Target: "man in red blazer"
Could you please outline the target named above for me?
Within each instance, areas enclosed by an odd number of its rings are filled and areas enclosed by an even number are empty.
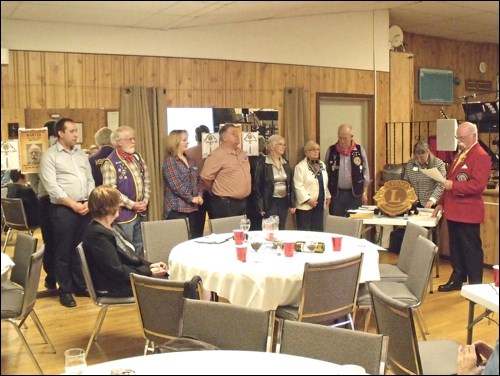
[[[468,122],[462,122],[458,128],[456,137],[459,142],[458,146],[460,150],[449,169],[444,185],[445,189],[434,212],[435,216],[439,210],[443,210],[443,214],[447,220],[449,237],[450,257],[453,271],[447,283],[439,286],[438,291],[447,292],[461,289],[463,283],[468,280],[469,284],[482,284],[483,268],[483,252],[480,234],[480,225],[484,218],[484,205],[482,194],[488,182],[491,165],[491,159],[478,142],[478,132],[475,124]]]

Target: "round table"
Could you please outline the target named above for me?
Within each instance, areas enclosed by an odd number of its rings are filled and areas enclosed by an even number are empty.
[[[379,247],[365,240],[342,235],[342,250],[334,253],[331,238],[336,234],[314,232],[292,231],[278,231],[275,236],[279,240],[289,242],[304,240],[313,237],[319,241],[325,242],[325,253],[314,253],[294,252],[294,257],[285,257],[282,253],[263,245],[257,256],[248,244],[247,263],[239,262],[236,257],[236,248],[233,240],[229,240],[220,244],[212,244],[200,243],[204,238],[190,240],[179,244],[172,249],[169,258],[169,273],[171,279],[180,280],[189,280],[195,275],[201,276],[205,289],[216,292],[220,296],[228,299],[232,304],[269,310],[273,310],[282,305],[294,305],[298,306],[305,263],[321,262],[344,259],[360,253],[364,254],[363,263],[360,278],[360,282],[380,280],[378,264],[379,257],[378,252]],[[231,234],[216,235],[223,239],[227,239]],[[251,237],[256,232],[250,232]]]
[[[202,351],[176,352],[133,357],[102,363],[87,367],[83,374],[88,375],[111,375],[111,370],[119,368],[132,370],[138,375],[176,375],[199,374],[211,375],[232,374],[320,374],[337,375],[342,374],[342,366],[319,360],[292,355],[264,352],[217,350],[206,350]]]

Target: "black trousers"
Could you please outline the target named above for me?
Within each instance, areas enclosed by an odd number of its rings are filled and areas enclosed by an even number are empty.
[[[168,215],[167,219],[180,219],[187,218],[189,223],[190,235],[191,240],[192,239],[204,236],[203,235],[204,225],[205,220],[204,216],[203,218],[199,215],[199,211],[200,210],[188,213],[175,211],[176,210],[171,210]]]
[[[450,281],[460,283],[468,281],[469,284],[481,284],[483,276],[483,268],[484,256],[480,234],[480,224],[474,224],[464,223],[447,220],[449,237],[450,257],[453,270]]]
[[[362,204],[362,196],[356,197],[353,195],[352,190],[343,190],[339,189],[339,193],[337,197],[332,196],[331,201],[329,207],[329,214],[337,216],[346,217],[348,210],[355,209],[359,208]]]
[[[324,232],[324,205],[318,205],[310,210],[303,210],[297,209],[295,215],[296,213],[297,230],[304,231],[313,231]]]
[[[246,199],[236,199],[212,195],[210,201],[211,199],[211,206],[214,218],[223,218],[232,216],[245,215],[246,213]]]
[[[39,214],[42,237],[44,243],[43,266],[46,276],[45,280],[48,285],[56,285],[55,260],[55,241],[52,228],[49,211],[50,209],[50,199],[48,195],[38,198],[39,204]]]
[[[86,288],[79,258],[75,247],[81,242],[83,234],[90,222],[91,218],[90,213],[84,216],[76,213],[67,206],[61,205],[50,204],[50,213],[51,221],[55,243],[55,267],[56,277],[60,293],[71,293]]]

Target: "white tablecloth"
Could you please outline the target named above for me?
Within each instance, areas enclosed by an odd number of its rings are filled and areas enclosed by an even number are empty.
[[[231,374],[325,374],[334,375],[345,374],[340,366],[333,363],[303,357],[281,354],[261,352],[216,350],[212,351],[195,351],[168,353],[134,357],[88,366],[83,374],[90,375],[111,375],[111,370],[117,368],[134,370],[136,375],[175,375],[198,374],[212,375]]]
[[[278,240],[289,241],[305,240],[313,235],[317,240],[325,243],[326,249],[324,253],[305,253],[295,252],[294,257],[286,257],[269,248],[262,247],[257,256],[257,263],[253,250],[248,245],[247,260],[246,264],[237,260],[234,241],[230,240],[221,244],[201,244],[193,240],[181,243],[172,249],[169,258],[169,272],[172,280],[188,280],[197,274],[202,278],[204,287],[211,291],[215,291],[218,295],[228,299],[231,303],[243,306],[274,310],[281,305],[298,305],[305,262],[320,262],[343,259],[360,253],[364,253],[360,282],[380,280],[378,263],[379,259],[378,251],[379,247],[365,240],[351,237],[343,236],[342,250],[338,252],[333,251],[331,238],[333,234],[313,232],[289,231],[279,231],[276,236]]]
[[[7,280],[9,270],[12,269],[15,264],[9,256],[2,252],[1,255],[1,283],[2,283]]]

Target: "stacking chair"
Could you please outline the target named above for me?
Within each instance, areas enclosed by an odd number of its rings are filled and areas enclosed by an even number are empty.
[[[17,289],[24,290],[32,255],[36,252],[38,239],[32,236],[22,233],[18,233],[16,239],[13,256],[14,265],[11,271],[10,278],[2,283],[2,290]]]
[[[384,375],[385,373],[388,343],[390,338],[385,335],[354,331],[301,322],[287,321],[284,322],[282,333],[277,334],[281,336],[281,345],[277,352],[321,360],[335,363],[340,365],[347,364],[356,364],[362,366],[368,374],[377,375]]]
[[[146,221],[141,223],[141,229],[142,233],[145,259],[153,263],[162,261],[167,263],[170,252],[174,246],[182,242],[189,240],[189,229],[187,221],[184,219],[174,219],[170,220]]]
[[[1,290],[1,316],[2,322],[8,322],[13,325],[29,355],[36,367],[39,373],[44,374],[20,328],[29,315],[32,318],[45,343],[49,345],[52,353],[56,352],[41,323],[35,312],[34,308],[36,301],[39,281],[41,272],[43,255],[43,249],[30,256],[30,260],[23,286],[25,290],[17,289]]]
[[[5,252],[6,247],[12,235],[12,230],[21,231],[27,231],[32,236],[34,232],[40,225],[33,226],[29,226],[25,212],[23,203],[22,199],[18,198],[1,198],[1,205],[4,218],[5,225],[9,227],[6,236],[2,251]]]
[[[211,232],[216,234],[225,233],[231,233],[235,229],[240,229],[240,221],[246,216],[242,215],[239,216],[233,216],[229,217],[221,218],[210,219]]]
[[[133,297],[97,297],[96,289],[95,289],[82,244],[81,243],[77,246],[77,250],[80,260],[83,274],[89,294],[94,304],[101,308],[96,319],[95,324],[86,348],[86,354],[88,354],[91,346],[95,340],[96,343],[106,314],[109,307],[131,305],[136,303]]]
[[[405,283],[395,282],[386,282],[382,281],[376,282],[370,282],[367,289],[359,294],[357,303],[359,308],[368,308],[368,313],[365,320],[369,320],[372,304],[369,290],[374,284],[382,291],[389,296],[411,306],[415,310],[417,317],[417,321],[424,341],[428,332],[424,320],[419,308],[423,304],[426,293],[426,287],[431,276],[433,263],[437,252],[437,246],[430,240],[419,235],[415,244],[415,250],[412,255],[407,279]]]
[[[379,264],[379,266],[381,281],[398,282],[405,282],[408,276],[408,272],[410,268],[411,261],[413,253],[416,252],[415,243],[419,235],[420,235],[426,238],[430,238],[430,230],[412,222],[408,222],[405,231],[397,263],[396,265],[390,264]]]
[[[185,294],[185,284],[191,282],[176,281],[139,275],[131,272],[130,276],[132,287],[144,335],[146,342],[144,350],[144,356],[149,351],[154,351],[156,345],[163,343],[178,336],[179,328],[179,324],[182,312],[182,299]],[[198,299],[200,299],[202,287],[200,277],[196,276],[190,281],[197,284]]]
[[[442,340],[418,341],[415,329],[413,314],[413,309],[410,305],[393,298],[382,291],[376,283],[370,283],[370,292],[373,304],[378,333],[390,336],[387,362],[389,367],[394,374],[443,375],[457,374],[457,355],[459,344],[451,340]]]
[[[343,235],[350,236],[357,238],[361,238],[362,231],[363,227],[363,221],[360,219],[340,217],[340,216],[327,215],[325,221],[324,228],[324,232],[334,233]]]
[[[363,253],[346,259],[320,263],[305,263],[299,307],[289,306],[279,306],[276,311],[276,316],[279,320],[280,326],[277,331],[281,331],[282,320],[300,321],[331,326],[343,326],[348,324],[354,330],[352,314],[355,311]]]
[[[265,351],[270,352],[272,347],[272,336],[274,328],[274,311],[239,306],[228,303],[222,303],[203,300],[184,299],[179,336],[192,336],[216,346],[223,350]]]

